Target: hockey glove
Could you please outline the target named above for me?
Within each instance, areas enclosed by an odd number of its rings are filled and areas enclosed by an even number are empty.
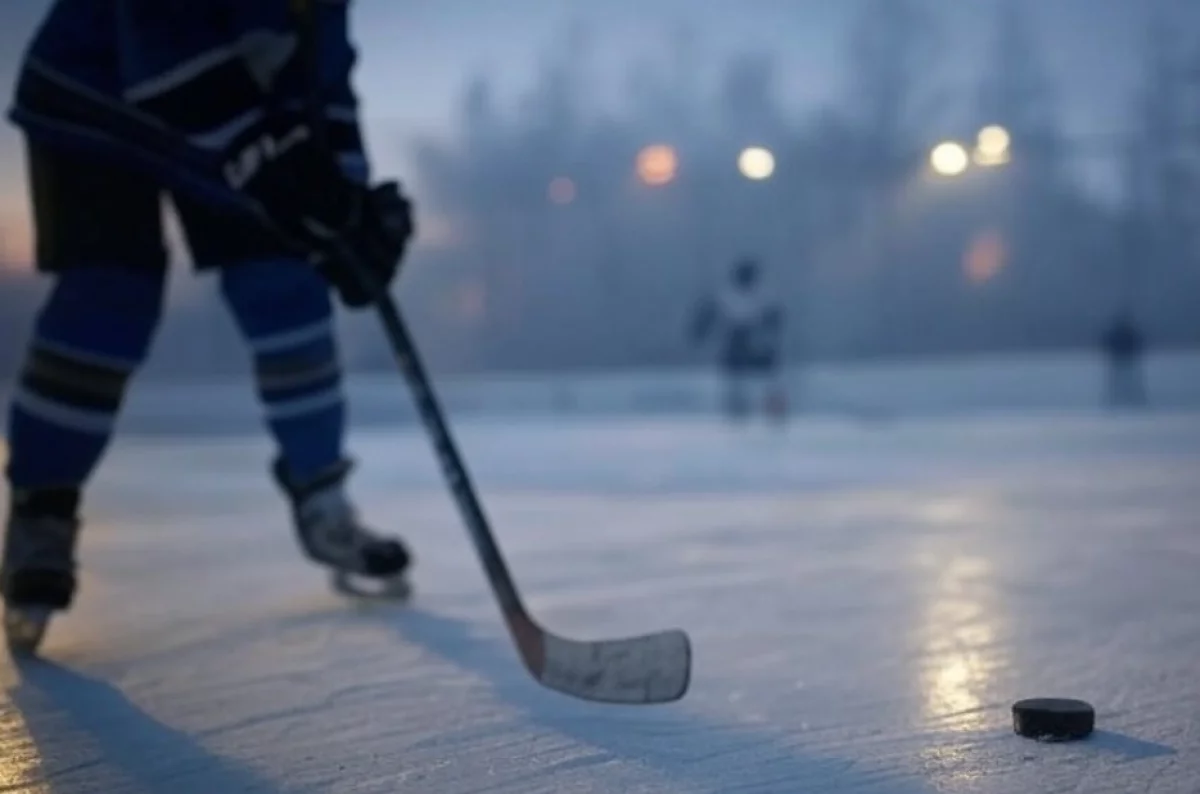
[[[360,187],[354,199],[354,215],[334,241],[318,253],[314,261],[321,273],[336,288],[343,303],[350,308],[360,308],[373,304],[395,278],[414,229],[410,202],[402,195],[397,182],[386,182],[372,188]]]
[[[317,140],[310,126],[301,118],[284,114],[257,128],[254,138],[233,149],[224,160],[223,177],[228,187],[245,197],[265,222],[291,247],[314,264],[338,292],[342,301],[353,309],[373,303],[377,289],[385,290],[394,278],[414,230],[410,203],[400,192],[397,183],[385,183],[373,188],[351,180],[341,171],[331,151]]]

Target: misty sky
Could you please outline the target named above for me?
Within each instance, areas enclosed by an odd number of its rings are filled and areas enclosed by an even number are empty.
[[[855,11],[853,0],[393,0],[356,0],[354,25],[362,56],[358,84],[365,107],[369,144],[380,170],[404,174],[406,140],[414,135],[451,135],[453,114],[464,81],[482,71],[494,77],[503,97],[516,97],[532,81],[540,59],[557,34],[573,21],[588,23],[595,33],[595,78],[601,86],[601,101],[616,101],[631,65],[652,55],[663,36],[685,19],[712,60],[739,50],[768,49],[777,54],[782,68],[781,99],[797,114],[838,92],[847,23]],[[1143,4],[1142,0],[1040,0],[1030,4],[1043,46],[1042,54],[1062,102],[1065,125],[1071,135],[1126,129],[1129,94],[1137,75],[1137,53]],[[987,40],[992,0],[932,0],[930,5],[940,13],[943,70],[937,79],[968,101]],[[9,126],[0,135],[0,225],[10,257],[23,247],[24,206],[19,141]],[[47,5],[46,0],[0,0],[0,81],[9,86],[24,43]]]

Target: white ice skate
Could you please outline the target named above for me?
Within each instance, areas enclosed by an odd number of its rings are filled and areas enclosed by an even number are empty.
[[[400,539],[382,537],[364,527],[345,493],[344,483],[351,467],[350,462],[343,462],[306,484],[298,485],[289,480],[279,461],[272,467],[275,478],[289,498],[298,539],[308,557],[332,569],[332,585],[337,592],[356,597],[396,599],[408,598],[412,591],[406,575],[411,563],[411,553]]]

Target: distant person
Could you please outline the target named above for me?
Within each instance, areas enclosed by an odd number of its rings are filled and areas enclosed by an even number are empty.
[[[1140,328],[1130,315],[1123,313],[1117,316],[1102,336],[1102,349],[1107,362],[1107,402],[1114,407],[1140,407],[1146,405],[1147,399],[1143,361],[1146,343]]]
[[[785,419],[787,411],[786,393],[781,378],[781,352],[784,316],[781,305],[764,292],[759,264],[752,259],[744,258],[735,263],[730,274],[730,282],[713,295],[702,300],[695,313],[691,330],[693,340],[698,344],[717,338],[718,362],[725,380],[724,409],[729,418],[744,419],[757,410],[776,420]]]
[[[342,579],[355,575],[373,579],[381,590],[400,583],[410,564],[410,551],[400,540],[376,535],[361,522],[344,489],[352,465],[344,452],[346,414],[330,287],[352,308],[372,302],[360,273],[385,286],[393,280],[413,229],[410,206],[395,183],[370,182],[350,76],[355,62],[346,0],[192,0],[188,2],[55,0],[32,38],[19,73],[11,116],[25,138],[38,270],[54,278],[53,290],[39,312],[9,414],[7,478],[12,492],[0,574],[8,628],[36,644],[50,614],[69,607],[76,592],[76,551],[82,494],[108,446],[130,380],[146,357],[162,312],[167,263],[159,202],[171,198],[197,267],[216,271],[224,298],[252,354],[257,392],[279,453],[270,470],[289,503],[300,549]]]

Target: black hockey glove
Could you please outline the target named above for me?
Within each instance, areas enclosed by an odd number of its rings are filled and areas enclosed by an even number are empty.
[[[343,303],[354,309],[374,303],[376,289],[385,290],[394,279],[414,229],[410,204],[393,181],[372,187],[356,183],[341,172],[331,151],[317,140],[307,122],[297,116],[281,115],[256,129],[253,139],[231,149],[222,169],[226,184],[249,200],[265,221],[289,245],[315,265],[338,292]]]
[[[385,182],[373,187],[356,186],[357,191],[352,198],[353,215],[333,241],[317,253],[313,260],[321,273],[336,288],[343,303],[349,308],[361,308],[372,304],[391,283],[397,274],[414,227],[410,202],[402,194],[397,182]]]

